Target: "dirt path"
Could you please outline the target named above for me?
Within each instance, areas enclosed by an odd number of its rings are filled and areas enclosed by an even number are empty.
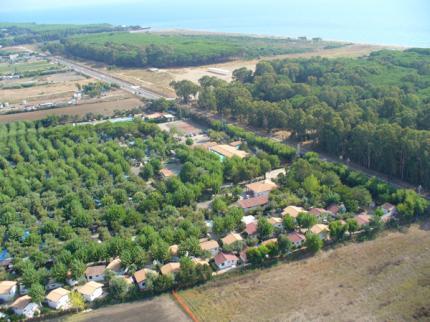
[[[412,226],[405,232],[391,232],[367,242],[343,246],[333,250],[323,252],[309,259],[287,264],[281,264],[269,269],[253,271],[247,274],[215,281],[201,287],[181,292],[183,298],[200,321],[414,321],[430,321],[430,232],[427,227]]]
[[[96,322],[138,322],[142,321],[149,322],[189,322],[190,320],[187,316],[176,304],[169,296],[161,296],[149,301],[142,301],[118,305],[110,306],[89,312],[80,314],[66,318],[61,321],[76,322],[83,322],[87,321]]]

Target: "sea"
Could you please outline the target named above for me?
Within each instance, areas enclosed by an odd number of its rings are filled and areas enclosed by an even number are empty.
[[[278,0],[139,0],[86,0],[65,1],[39,0],[0,0],[0,21],[5,22],[70,23],[109,23],[117,25],[137,25],[159,29],[187,29],[207,31],[290,37],[320,37],[326,40],[337,40],[372,44],[395,45],[411,47],[430,47],[430,0]]]

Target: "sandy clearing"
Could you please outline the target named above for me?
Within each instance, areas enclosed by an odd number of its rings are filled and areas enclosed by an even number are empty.
[[[48,115],[55,115],[59,116],[64,115],[69,115],[84,116],[88,113],[99,114],[109,116],[113,115],[115,110],[130,110],[144,104],[137,98],[127,98],[125,99],[117,99],[105,102],[98,102],[87,104],[82,104],[74,106],[54,109],[29,112],[12,114],[0,115],[0,122],[6,123],[7,122],[45,119]]]

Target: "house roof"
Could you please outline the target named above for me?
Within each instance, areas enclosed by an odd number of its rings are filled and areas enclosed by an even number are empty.
[[[23,310],[26,306],[32,302],[32,298],[28,295],[24,295],[16,299],[10,306],[10,308],[17,310]]]
[[[370,223],[371,216],[370,216],[366,213],[362,213],[356,216],[355,217],[355,218],[359,226],[361,226],[366,225]]]
[[[381,207],[387,211],[391,211],[396,207],[393,204],[389,203],[384,203]]]
[[[304,241],[306,239],[304,235],[295,231],[288,234],[287,237],[291,242],[296,243],[302,241]]]
[[[164,114],[162,113],[156,112],[154,113],[145,115],[144,117],[147,119],[154,120],[152,119],[157,119],[163,117]]]
[[[221,240],[224,246],[225,245],[230,245],[238,241],[242,241],[244,239],[239,235],[241,234],[235,233],[231,233],[229,234],[223,238]]]
[[[217,265],[221,265],[223,263],[228,260],[237,261],[238,259],[238,257],[233,254],[220,252],[217,256],[215,256],[214,260]]]
[[[288,215],[295,218],[301,213],[306,211],[304,208],[296,206],[289,206],[283,209],[282,215]]]
[[[282,223],[282,219],[277,217],[270,217],[268,220],[269,224],[274,225],[280,224]]]
[[[330,205],[327,209],[327,211],[332,212],[330,213],[336,214],[338,213],[340,209],[338,205],[334,204]]]
[[[114,272],[120,272],[121,270],[121,260],[120,258],[116,258],[110,262],[107,266],[106,269],[109,269]]]
[[[315,225],[311,227],[310,231],[314,234],[319,234],[323,232],[328,232],[330,231],[328,226],[323,224],[315,224]]]
[[[246,188],[256,194],[266,192],[272,191],[278,187],[274,182],[267,180],[263,180],[265,181],[261,181],[252,183],[246,185]]]
[[[249,235],[253,235],[257,233],[257,224],[256,222],[252,222],[252,223],[247,224],[245,230],[245,232]]]
[[[276,169],[265,173],[265,178],[271,180],[278,179],[279,175],[282,174],[286,175],[286,169],[284,168],[279,168],[281,169]]]
[[[79,293],[83,294],[84,295],[91,295],[98,289],[103,287],[103,284],[92,281],[90,281],[77,289]]]
[[[166,178],[175,176],[175,173],[169,169],[165,168],[163,168],[159,171],[162,176]]]
[[[267,245],[273,243],[277,243],[277,241],[278,243],[277,238],[271,238],[273,239],[269,239],[262,242],[261,245]]]
[[[219,245],[217,241],[215,240],[208,240],[200,243],[200,248],[205,251],[211,250],[219,247]]]
[[[204,259],[199,258],[196,258],[192,259],[192,262],[197,265],[209,265],[209,261]]]
[[[310,213],[316,216],[319,216],[325,213],[327,213],[327,210],[326,210],[322,208],[312,208],[309,210],[309,214]]]
[[[0,282],[0,294],[10,293],[8,292],[18,283],[15,281],[4,281]]]
[[[86,276],[93,276],[100,275],[104,274],[106,267],[105,265],[99,265],[95,266],[91,266],[86,268],[85,273]]]
[[[243,209],[247,209],[265,205],[268,204],[269,200],[268,196],[263,195],[263,196],[254,197],[252,198],[239,200],[238,205]]]
[[[179,246],[175,244],[170,246],[169,247],[169,251],[172,256],[177,256],[179,248]]]
[[[54,302],[58,302],[62,297],[66,296],[71,292],[63,288],[58,288],[53,290],[46,296],[47,301],[48,300]]]
[[[135,281],[138,283],[140,283],[146,280],[147,275],[145,269],[141,269],[141,270],[135,272],[133,276],[134,276]]]
[[[245,224],[246,225],[252,222],[255,222],[256,220],[256,218],[252,215],[246,215],[241,218],[241,222]]]
[[[162,275],[166,275],[172,273],[178,272],[180,269],[180,263],[175,262],[171,262],[171,263],[166,264],[160,268],[160,270]]]
[[[247,152],[239,150],[229,145],[221,144],[209,147],[209,150],[217,153],[227,158],[230,158],[236,156],[240,158],[245,158],[248,154]]]

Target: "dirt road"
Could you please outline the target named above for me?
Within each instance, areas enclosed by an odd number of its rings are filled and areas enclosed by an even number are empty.
[[[68,317],[57,321],[78,322],[83,322],[87,321],[96,322],[138,322],[142,321],[149,322],[187,322],[191,321],[181,309],[176,304],[168,295],[164,296],[161,296],[152,300],[129,303],[105,307],[97,310]]]

